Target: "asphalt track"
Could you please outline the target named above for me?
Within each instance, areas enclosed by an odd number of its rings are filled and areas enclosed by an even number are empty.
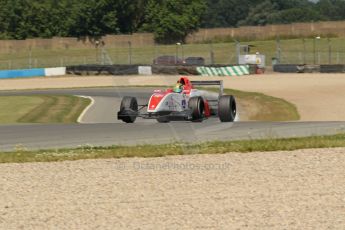
[[[88,96],[93,98],[95,103],[89,109],[82,118],[82,124],[39,124],[5,125],[0,125],[0,151],[10,151],[16,149],[17,147],[31,149],[46,149],[72,147],[78,147],[87,145],[98,146],[123,145],[152,144],[156,144],[176,142],[180,141],[185,142],[200,142],[218,140],[233,140],[288,137],[298,137],[316,135],[327,135],[336,134],[340,132],[345,132],[345,122],[247,122],[221,123],[216,119],[211,119],[201,123],[179,122],[172,122],[168,124],[160,124],[150,120],[144,120],[140,119],[134,124],[129,124],[119,123],[116,119],[116,113],[118,109],[120,99],[124,96],[135,96],[139,99],[139,103],[146,101],[152,92],[152,88],[86,88],[82,89],[40,90],[14,91],[4,91],[0,92],[0,96],[9,95],[73,95]]]

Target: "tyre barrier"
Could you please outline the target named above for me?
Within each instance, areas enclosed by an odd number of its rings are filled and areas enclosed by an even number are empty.
[[[138,67],[138,65],[77,65],[75,66],[68,66],[66,70],[67,74],[80,75],[135,75],[139,74]]]
[[[173,75],[178,75],[178,71],[176,66],[165,66],[157,65],[153,65],[152,68],[152,73],[155,74]]]
[[[292,64],[277,64],[273,66],[273,70],[274,72],[287,73],[297,73],[301,71],[302,70],[297,67],[300,65]]]
[[[320,66],[318,65],[307,65],[289,64],[278,64],[273,66],[273,70],[274,72],[289,73],[315,73],[320,72]]]
[[[287,73],[345,73],[345,65],[328,65],[330,64],[324,65],[308,65],[288,64],[278,64],[273,66],[273,70],[274,72]]]
[[[345,73],[345,65],[321,65],[320,68],[320,72],[323,73]]]
[[[184,65],[178,66],[167,66],[153,65],[152,68],[152,72],[153,74],[157,74],[176,75],[198,75],[198,72],[196,67],[194,66],[182,66]]]
[[[303,73],[320,73],[320,65],[304,65],[304,69]]]
[[[219,65],[202,67],[182,65],[176,66],[167,66],[155,65],[151,66],[127,65],[79,65],[75,66],[67,66],[67,74],[80,75],[139,75],[150,75],[154,74],[177,75],[187,75],[222,76],[239,76],[246,75],[250,74],[250,70],[249,66],[223,66]]]

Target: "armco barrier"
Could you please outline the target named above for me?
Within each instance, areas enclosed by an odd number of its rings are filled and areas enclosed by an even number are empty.
[[[45,75],[45,69],[41,68],[43,69],[35,69],[17,70],[6,70],[0,71],[0,79],[6,79],[21,78],[40,77],[44,77]]]
[[[248,75],[250,74],[249,70],[249,66],[240,65],[242,66],[238,66],[218,67],[197,67],[197,71],[200,75],[205,76],[239,76]]]

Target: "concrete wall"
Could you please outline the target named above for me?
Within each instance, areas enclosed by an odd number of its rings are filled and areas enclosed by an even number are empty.
[[[28,69],[8,70],[0,70],[0,79],[6,79],[23,78],[42,77],[61,76],[65,75],[66,73],[66,67],[58,67],[56,68],[42,68]]]

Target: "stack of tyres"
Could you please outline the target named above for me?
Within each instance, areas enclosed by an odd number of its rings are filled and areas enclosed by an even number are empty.
[[[138,73],[138,65],[99,65],[95,64],[97,65],[84,65],[68,66],[66,69],[68,74],[83,75],[137,75]]]
[[[320,72],[323,73],[345,73],[345,65],[321,65],[320,68]]]
[[[273,70],[274,72],[287,73],[297,73],[301,71],[301,69],[297,67],[300,65],[294,64],[277,64],[273,66]]]

